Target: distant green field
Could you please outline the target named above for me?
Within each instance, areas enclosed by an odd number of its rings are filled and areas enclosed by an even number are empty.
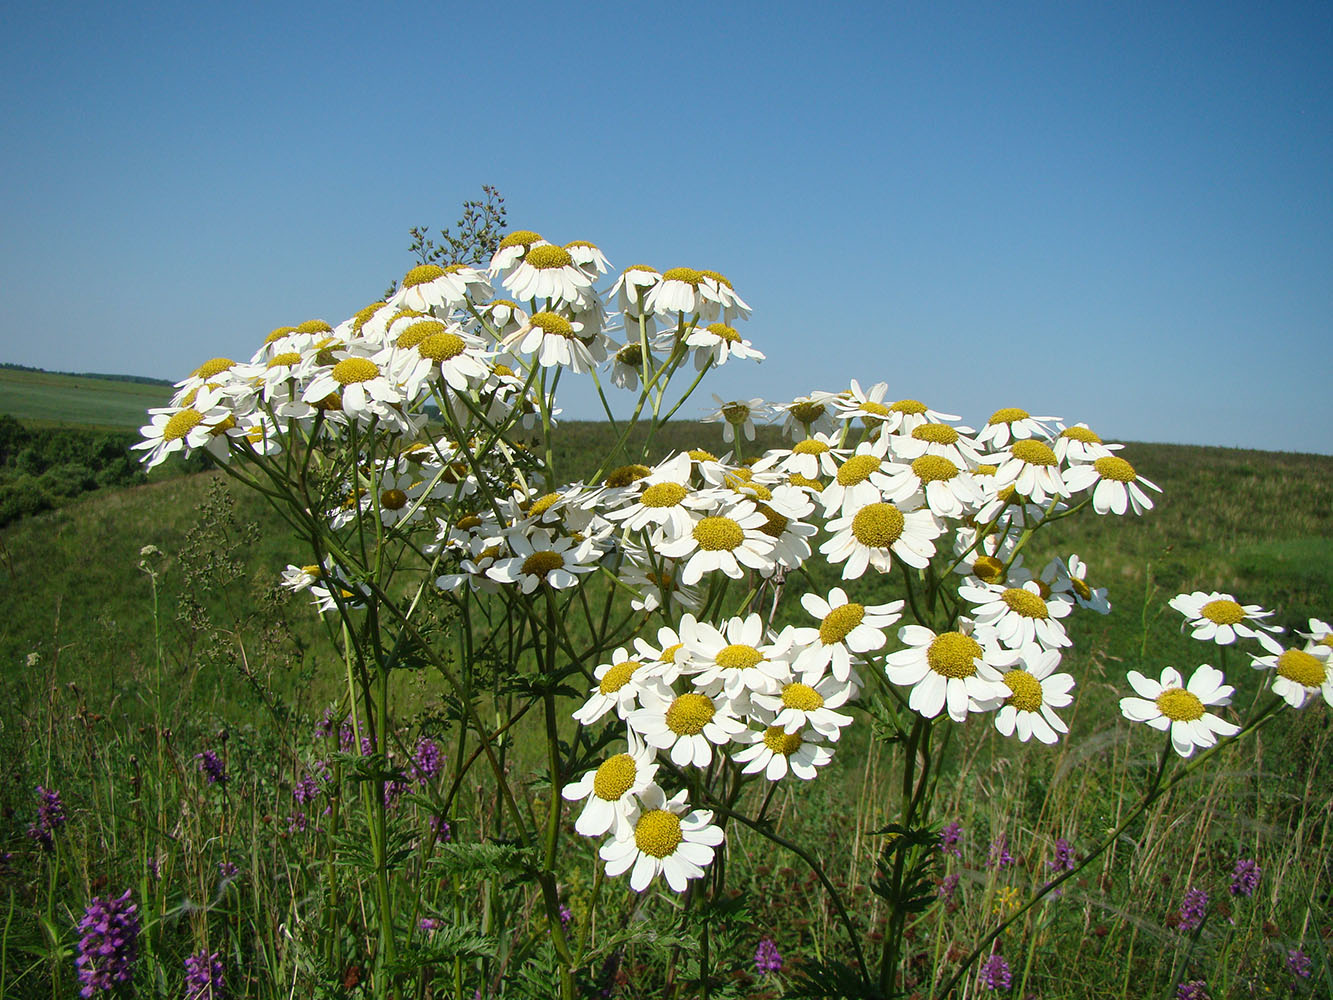
[[[9,414],[32,425],[81,427],[109,430],[137,429],[147,422],[146,409],[166,405],[172,390],[166,386],[96,377],[0,368],[0,414]]]

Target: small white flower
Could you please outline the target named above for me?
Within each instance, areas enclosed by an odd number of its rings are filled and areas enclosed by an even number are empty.
[[[659,750],[670,750],[670,759],[679,767],[693,766],[703,768],[711,762],[714,745],[723,746],[745,729],[744,724],[737,719],[729,702],[693,691],[678,695],[664,685],[650,684],[640,694],[641,708],[629,713],[627,720],[631,728],[642,736],[647,744]]]
[[[1230,594],[1194,592],[1190,594],[1180,594],[1170,600],[1169,606],[1184,615],[1186,620],[1182,625],[1182,631],[1187,627],[1193,629],[1192,637],[1204,641],[1212,641],[1222,646],[1234,644],[1238,637],[1259,639],[1261,631],[1277,634],[1283,631],[1281,627],[1262,624],[1259,619],[1270,617],[1275,612],[1263,610],[1259,605],[1241,605]]]
[[[833,587],[825,599],[814,593],[807,593],[801,597],[801,606],[820,623],[817,628],[793,628],[786,635],[795,654],[792,664],[794,669],[804,675],[818,675],[831,665],[833,676],[840,682],[847,682],[852,674],[852,658],[882,648],[888,640],[883,630],[900,620],[904,604],[902,600],[880,605],[865,605],[851,601],[841,588]]]
[[[889,501],[869,504],[841,517],[830,520],[825,527],[833,536],[819,547],[830,564],[844,563],[842,580],[861,578],[867,568],[872,566],[881,573],[890,572],[894,555],[910,566],[924,570],[935,552],[934,540],[942,531],[936,517],[927,508],[905,513]]]
[[[803,780],[811,780],[816,776],[818,768],[827,764],[832,758],[832,750],[804,732],[787,733],[781,726],[769,725],[762,731],[747,730],[737,738],[737,742],[751,744],[731,757],[734,762],[746,765],[742,769],[745,774],[762,773],[768,781],[779,781],[790,772]]]
[[[1120,700],[1122,714],[1132,721],[1144,722],[1161,731],[1169,730],[1173,748],[1179,756],[1189,758],[1197,748],[1206,748],[1215,745],[1219,736],[1231,736],[1239,732],[1239,727],[1205,711],[1205,706],[1224,706],[1230,704],[1233,687],[1225,685],[1222,672],[1205,663],[1195,671],[1187,686],[1183,683],[1181,675],[1173,666],[1162,671],[1160,682],[1146,677],[1137,671],[1129,671],[1127,678],[1139,697],[1127,697]]]
[[[702,691],[715,697],[720,693],[729,700],[744,703],[745,696],[754,692],[779,692],[782,684],[790,675],[790,668],[783,655],[784,650],[774,646],[758,613],[745,618],[733,617],[723,625],[725,632],[706,622],[697,622],[689,615],[681,622],[681,636],[688,651],[693,684]]]
[[[1049,439],[1050,433],[1047,425],[1057,422],[1059,418],[1047,416],[1034,417],[1025,410],[1017,407],[1007,407],[996,410],[988,420],[986,425],[976,437],[977,444],[997,449],[1005,447],[1011,439],[1018,440],[1029,438]]]
[[[965,585],[959,588],[959,596],[975,606],[975,616],[978,632],[992,633],[1012,649],[1037,641],[1046,649],[1073,645],[1059,620],[1069,616],[1074,601],[1067,595],[1053,593],[1045,599],[1038,584],[1032,580],[1019,587],[1007,587],[1002,584],[988,584],[977,587]]]
[[[1002,679],[999,668],[1013,666],[1022,654],[1015,650],[1004,650],[996,643],[983,637],[974,637],[961,630],[937,634],[924,626],[908,625],[899,629],[899,638],[910,648],[887,655],[885,662],[886,675],[893,683],[911,687],[909,707],[926,718],[934,718],[947,708],[950,718],[957,722],[964,722],[968,712],[991,711],[1012,693]]]
[[[1067,594],[1081,607],[1095,611],[1103,615],[1109,614],[1111,610],[1106,588],[1092,588],[1086,581],[1088,567],[1077,554],[1072,554],[1067,561],[1057,558],[1053,559],[1042,572],[1042,579],[1048,586],[1053,594]]]
[[[575,823],[575,830],[584,836],[597,837],[613,829],[617,837],[626,836],[631,830],[630,821],[638,807],[637,799],[652,783],[658,768],[654,753],[631,732],[627,751],[610,757],[595,769],[587,772],[577,781],[567,785],[560,792],[566,801],[588,800]]]
[[[519,584],[523,593],[531,593],[541,584],[557,589],[566,589],[576,585],[579,576],[593,571],[600,554],[592,539],[576,540],[570,537],[556,537],[545,528],[536,528],[528,535],[517,530],[507,533],[508,542],[515,555],[510,558],[497,560],[486,573],[490,578],[502,583]]]
[[[1114,451],[1124,448],[1122,444],[1107,444],[1083,422],[1069,427],[1062,427],[1056,437],[1053,448],[1055,454],[1061,462],[1079,463],[1089,463],[1104,457],[1110,457]]]
[[[715,848],[724,841],[722,828],[712,824],[712,811],[697,810],[686,813],[685,790],[668,800],[658,785],[650,784],[640,797],[639,810],[630,817],[631,831],[604,844],[599,851],[608,875],[614,877],[632,869],[630,883],[633,891],[642,892],[658,874],[663,874],[673,890],[683,893],[690,879],[702,877],[704,868],[712,862]]]
[[[1260,635],[1261,642],[1270,653],[1264,656],[1251,655],[1255,669],[1273,669],[1272,691],[1294,708],[1302,708],[1308,700],[1322,696],[1329,706],[1333,708],[1333,674],[1330,670],[1330,658],[1333,654],[1333,648],[1321,642],[1309,642],[1304,649],[1285,649],[1266,635]]]
[[[755,706],[773,715],[771,725],[783,728],[784,732],[795,733],[808,726],[826,739],[836,742],[843,728],[853,723],[852,717],[832,710],[843,705],[855,690],[853,685],[839,681],[830,675],[819,678],[807,674],[802,680],[788,681],[777,694],[755,693],[750,697]]]
[[[690,532],[677,539],[655,541],[655,547],[661,554],[674,559],[687,559],[681,574],[683,584],[693,585],[701,579],[704,573],[719,570],[729,577],[739,580],[744,574],[743,566],[769,573],[774,565],[774,540],[762,531],[769,519],[750,501],[742,500],[696,521]]]
[[[1094,484],[1093,505],[1098,514],[1114,513],[1122,516],[1130,508],[1137,515],[1153,508],[1153,502],[1142,487],[1161,492],[1159,487],[1137,474],[1132,465],[1125,460],[1115,456],[1096,458],[1091,464],[1074,466],[1065,471],[1064,480],[1071,491],[1080,491]]]
[[[992,486],[998,491],[1011,484],[1018,494],[1042,505],[1052,496],[1069,496],[1070,489],[1061,474],[1059,460],[1050,446],[1041,441],[1030,438],[1014,442],[1007,450],[989,458],[997,467]]]
[[[765,355],[753,347],[750,341],[742,339],[734,328],[719,321],[703,327],[693,327],[685,340],[686,346],[694,348],[694,364],[696,369],[702,371],[710,361],[716,366],[723,366],[729,358],[764,361]]]
[[[998,710],[995,721],[996,729],[1005,736],[1013,735],[1016,730],[1021,743],[1034,736],[1043,743],[1052,744],[1057,741],[1057,733],[1068,733],[1068,728],[1052,709],[1068,706],[1072,701],[1071,691],[1075,683],[1071,674],[1054,672],[1061,659],[1059,650],[1044,650],[1033,644],[1021,650],[1021,660],[1002,673],[1001,679],[1011,692]]]

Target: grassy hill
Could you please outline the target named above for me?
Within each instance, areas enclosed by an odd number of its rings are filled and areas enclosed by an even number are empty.
[[[59,373],[15,367],[0,367],[0,413],[13,416],[32,426],[80,427],[101,430],[136,430],[147,422],[146,413],[147,408],[166,405],[173,391],[169,384],[111,376]]]

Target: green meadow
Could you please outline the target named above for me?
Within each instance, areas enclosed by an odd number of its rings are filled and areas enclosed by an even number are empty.
[[[167,405],[173,391],[170,384],[93,375],[78,375],[0,366],[0,413],[16,417],[33,426],[74,427],[97,430],[136,430],[147,422],[147,409]]]

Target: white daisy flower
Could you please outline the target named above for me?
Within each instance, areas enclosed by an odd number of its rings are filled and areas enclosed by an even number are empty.
[[[653,542],[659,554],[685,561],[680,578],[685,585],[693,585],[701,579],[704,573],[719,570],[735,580],[744,576],[743,566],[769,573],[775,564],[773,556],[775,541],[763,531],[769,520],[751,501],[741,500],[695,522],[690,532],[672,540],[660,539]]]
[[[531,247],[543,245],[549,243],[535,232],[524,230],[516,230],[507,234],[501,239],[489,265],[489,273],[491,277],[510,270],[516,266],[528,252]]]
[[[141,461],[150,469],[164,461],[169,455],[179,451],[186,454],[209,443],[214,428],[231,416],[229,408],[223,405],[220,389],[212,389],[205,386],[197,391],[190,405],[150,409],[151,423],[139,429],[144,439],[133,445],[131,449],[148,451]]]
[[[758,613],[744,618],[734,617],[725,622],[722,631],[707,622],[697,622],[690,615],[681,621],[680,632],[688,653],[693,686],[716,698],[719,693],[732,702],[745,703],[746,694],[757,692],[778,692],[791,672],[781,649],[775,646]]]
[[[686,813],[685,790],[668,800],[657,784],[650,784],[641,795],[638,812],[631,816],[632,832],[607,842],[600,848],[599,855],[606,864],[606,874],[614,877],[632,869],[629,885],[637,892],[642,892],[658,874],[663,874],[673,890],[683,893],[690,879],[702,877],[704,868],[712,862],[715,848],[723,842],[724,834],[721,828],[711,823],[712,811],[697,810]]]
[[[518,584],[524,594],[531,593],[543,584],[556,589],[566,589],[577,585],[578,576],[594,571],[600,554],[592,539],[577,540],[566,536],[557,537],[545,528],[535,528],[530,535],[519,531],[509,531],[506,536],[514,556],[496,561],[487,571],[488,577],[501,583]]]
[[[823,435],[828,436],[833,434],[837,426],[833,414],[833,402],[836,398],[836,394],[820,391],[816,391],[787,403],[775,404],[775,413],[783,418],[782,431],[784,435],[795,440],[809,439]]]
[[[703,327],[693,327],[685,340],[686,346],[694,348],[694,367],[701,372],[710,361],[716,366],[723,366],[729,358],[763,361],[766,356],[752,346],[751,342],[743,339],[734,328],[721,322],[716,322]]]
[[[329,369],[322,371],[310,382],[302,396],[304,402],[317,404],[333,393],[339,396],[342,411],[355,418],[365,420],[375,416],[387,417],[391,406],[401,406],[406,396],[377,362],[366,357],[352,356],[339,361]]]
[[[807,726],[828,740],[836,742],[843,728],[852,723],[853,717],[832,710],[844,704],[856,690],[853,685],[841,682],[831,675],[818,678],[807,674],[805,679],[788,681],[777,694],[757,692],[750,695],[754,705],[774,715],[770,725],[782,728],[785,732],[795,733]],[[814,683],[805,683],[806,678]]]
[[[643,353],[642,346],[638,341],[631,341],[615,350],[612,361],[611,380],[613,384],[628,391],[637,391],[640,381],[640,375],[643,368]]]
[[[820,475],[835,476],[848,451],[837,447],[833,434],[816,433],[812,436],[795,442],[791,449],[770,449],[753,467],[756,472],[776,470],[789,474],[795,473],[812,480]]]
[[[1259,639],[1261,631],[1277,634],[1283,631],[1281,627],[1263,624],[1259,619],[1271,617],[1275,612],[1263,610],[1259,605],[1240,605],[1231,594],[1195,592],[1176,596],[1168,602],[1170,607],[1184,615],[1186,620],[1182,625],[1182,631],[1187,627],[1193,629],[1192,637],[1204,641],[1212,641],[1222,646],[1234,644],[1239,637]]]
[[[1192,756],[1196,748],[1207,748],[1216,744],[1218,736],[1231,736],[1239,732],[1239,727],[1205,711],[1205,706],[1224,706],[1230,704],[1233,688],[1224,684],[1223,673],[1205,663],[1195,671],[1187,686],[1183,683],[1181,675],[1174,667],[1167,667],[1162,673],[1160,681],[1151,680],[1137,671],[1129,671],[1127,678],[1139,697],[1127,697],[1120,700],[1122,714],[1131,721],[1144,722],[1156,729],[1170,732],[1171,743],[1176,753],[1185,758]]]
[[[630,822],[638,807],[637,798],[652,784],[658,768],[653,751],[642,744],[635,734],[630,731],[628,750],[610,757],[593,770],[587,772],[577,781],[562,787],[561,796],[568,801],[588,800],[575,823],[575,830],[584,836],[598,837],[614,829],[615,836],[624,837],[631,831]]]
[[[940,535],[941,529],[934,515],[926,509],[904,513],[895,505],[889,502],[870,503],[851,513],[828,521],[826,528],[833,536],[819,547],[830,564],[843,563],[842,580],[861,578],[867,568],[872,566],[881,573],[890,572],[893,554],[910,566],[924,570],[935,552],[934,539]]]
[[[1155,505],[1142,486],[1161,493],[1160,487],[1137,474],[1132,465],[1122,458],[1110,456],[1095,459],[1091,464],[1074,466],[1064,472],[1064,481],[1071,491],[1080,491],[1096,483],[1093,493],[1093,506],[1098,514],[1114,513],[1121,516],[1131,507],[1137,516]]]
[[[1022,534],[1003,530],[991,532],[977,542],[977,529],[959,525],[955,532],[953,549],[960,559],[953,571],[967,578],[968,585],[991,584],[1013,582],[1021,585],[1031,578],[1031,573],[1022,567],[1023,557],[1021,553],[1015,555],[1014,550]]]
[[[1059,620],[1069,616],[1074,602],[1068,595],[1051,593],[1048,598],[1042,596],[1041,588],[1036,581],[1029,581],[1018,587],[999,584],[959,587],[959,596],[975,606],[975,620],[978,632],[994,634],[1011,649],[1038,642],[1047,649],[1073,645]]]
[[[690,669],[689,655],[684,640],[677,631],[668,626],[663,626],[658,629],[656,647],[641,637],[635,637],[634,644],[640,659],[661,669],[660,681],[668,686],[673,684],[682,671]],[[687,622],[694,623],[693,615],[687,612],[682,618],[681,627],[685,628]]]
[[[1052,710],[1065,707],[1072,703],[1071,691],[1076,683],[1071,674],[1054,672],[1062,659],[1059,650],[1048,650],[1032,645],[1022,648],[1020,661],[1002,673],[1001,679],[1011,692],[997,712],[994,726],[1002,734],[1009,737],[1017,731],[1019,741],[1024,742],[1035,736],[1041,743],[1054,744],[1058,733],[1068,733],[1068,727]]]
[[[1321,694],[1328,705],[1333,708],[1333,674],[1330,670],[1330,658],[1333,654],[1333,648],[1322,642],[1309,642],[1304,649],[1286,649],[1267,636],[1260,636],[1264,646],[1269,650],[1269,655],[1259,656],[1251,654],[1252,666],[1258,669],[1271,669],[1275,672],[1272,682],[1272,691],[1295,709],[1302,708],[1308,700],[1316,698]]]
[[[657,270],[646,265],[637,265],[624,269],[609,291],[608,296],[615,296],[618,310],[626,314],[627,331],[629,322],[628,314],[632,314],[636,317],[642,315],[645,309],[645,299],[649,292],[661,282],[662,276]],[[650,338],[653,332],[649,330]]]
[[[336,574],[330,584],[319,583],[311,585],[308,589],[311,596],[315,598],[312,603],[320,614],[337,611],[340,600],[344,608],[355,609],[363,607],[365,601],[370,595],[370,588],[364,584],[352,584]]]
[[[690,487],[691,460],[688,454],[680,453],[658,463],[647,475],[637,480],[638,495],[627,494],[625,499],[629,501],[625,506],[604,513],[609,520],[622,522],[626,528],[635,531],[658,530],[664,538],[671,540],[683,537],[693,529],[697,512],[714,506],[718,500],[713,493],[698,493]]]
[[[1069,427],[1061,427],[1054,441],[1053,450],[1060,462],[1079,463],[1090,463],[1105,457],[1111,457],[1113,452],[1122,449],[1123,445],[1106,443],[1084,423],[1079,423]]]
[[[508,299],[494,299],[478,307],[478,311],[486,323],[473,322],[473,326],[500,340],[515,332],[527,324],[529,317],[527,312],[517,303]]]
[[[648,684],[640,692],[640,708],[628,713],[627,720],[629,726],[643,737],[647,744],[659,750],[670,750],[670,759],[679,767],[707,767],[712,759],[714,745],[723,746],[746,728],[737,718],[730,703],[695,691],[677,695],[668,687],[658,684]]]
[[[888,415],[882,421],[884,432],[905,435],[909,435],[917,426],[927,423],[943,423],[956,422],[962,418],[958,415],[949,414],[934,410],[918,400],[907,398],[887,404]]]
[[[429,483],[421,479],[420,472],[411,468],[398,471],[386,468],[381,472],[378,483],[378,508],[381,521],[385,527],[393,527],[401,522],[410,523],[421,520],[425,515],[424,505],[416,501],[426,492]],[[374,510],[376,505],[372,497],[367,497],[364,502],[367,510]]]
[[[725,443],[733,443],[738,427],[742,432],[747,440],[753,441],[755,437],[755,417],[762,419],[766,415],[767,405],[761,397],[743,400],[724,401],[714,393],[714,400],[719,406],[702,419],[706,422],[723,422],[723,439]]]
[[[1044,504],[1050,496],[1069,496],[1070,489],[1061,474],[1059,461],[1051,447],[1044,442],[1029,438],[1015,442],[1006,450],[989,458],[998,466],[994,478],[994,486],[998,491],[1011,484],[1020,496],[1030,499],[1037,504]]]
[[[894,455],[902,461],[909,462],[927,455],[942,457],[950,461],[956,468],[969,469],[981,463],[981,455],[972,439],[967,436],[972,429],[943,422],[927,421],[916,424],[910,431],[892,435],[889,443]]]
[[[497,593],[501,584],[488,575],[490,568],[505,554],[504,539],[502,535],[484,536],[476,535],[468,543],[468,557],[459,560],[458,572],[442,574],[436,578],[435,585],[443,592],[452,594],[466,584],[472,592]]]
[[[586,272],[592,272],[598,275],[606,274],[610,266],[608,260],[600,249],[593,243],[582,240],[575,240],[564,245],[564,249],[571,255],[575,264]]]
[[[485,359],[483,343],[456,325],[449,327],[437,320],[423,320],[415,323],[401,336],[391,353],[387,365],[409,398],[416,398],[427,381],[439,376],[456,392],[465,392],[488,379],[490,369]]]
[[[1087,582],[1088,567],[1077,554],[1071,554],[1068,561],[1058,558],[1053,559],[1043,570],[1041,577],[1053,594],[1067,594],[1081,607],[1095,611],[1103,615],[1109,614],[1111,610],[1106,588],[1093,589]]]
[[[618,717],[624,719],[636,706],[642,683],[653,671],[643,660],[631,657],[626,649],[622,647],[614,651],[609,662],[600,663],[594,670],[594,677],[597,683],[590,691],[590,696],[580,708],[572,713],[572,717],[584,725],[590,725],[614,708]]]
[[[553,312],[545,311],[531,315],[526,326],[506,337],[501,343],[502,348],[521,354],[535,354],[537,362],[541,367],[567,366],[579,374],[589,372],[606,359],[608,339],[602,334],[585,336],[582,325]]]
[[[619,582],[629,590],[631,608],[637,611],[652,612],[664,607],[674,614],[680,610],[698,612],[702,605],[702,599],[696,587],[683,585],[679,577],[679,567],[674,561],[662,559],[656,568],[648,559],[647,553],[628,542],[623,542],[628,559],[620,567]]]
[[[900,620],[904,604],[903,600],[868,606],[851,601],[845,591],[838,587],[830,589],[827,600],[814,593],[807,593],[801,597],[801,606],[820,623],[817,628],[797,627],[786,633],[795,654],[791,666],[807,680],[811,676],[817,676],[831,666],[833,676],[840,682],[846,682],[852,677],[852,658],[880,649],[885,645],[887,638],[883,630]]]
[[[1005,407],[994,412],[976,438],[977,445],[998,449],[1005,447],[1011,439],[1018,440],[1029,438],[1050,439],[1050,431],[1047,425],[1057,422],[1059,418],[1048,416],[1033,416],[1027,411],[1017,407]]]
[[[769,725],[762,732],[748,729],[737,738],[737,742],[751,744],[731,757],[734,762],[745,765],[742,770],[746,774],[763,773],[768,781],[779,781],[790,772],[803,780],[811,780],[817,775],[817,768],[825,766],[832,758],[832,749],[818,742],[818,736],[809,736],[803,731],[788,733],[781,726]]]
[[[795,486],[784,484],[775,487],[765,499],[756,501],[757,509],[768,519],[760,530],[774,540],[773,558],[776,567],[795,568],[805,562],[812,553],[810,541],[818,531],[818,526],[803,520],[815,510],[815,504],[807,491]]]
[[[978,508],[986,501],[983,490],[974,477],[950,458],[937,454],[924,454],[914,459],[909,466],[894,466],[884,490],[885,498],[901,505],[918,495],[924,498],[926,506],[939,517],[960,518],[967,512]],[[924,424],[917,428],[944,427],[949,425]]]
[[[294,592],[307,589],[318,582],[321,577],[321,571],[318,565],[297,566],[289,563],[282,573],[281,586]]]
[[[389,307],[422,312],[438,312],[444,316],[465,304],[470,290],[479,298],[484,299],[491,297],[492,291],[484,273],[457,263],[443,267],[433,264],[424,264],[410,269],[404,277],[399,289],[388,301]]]
[[[720,297],[715,289],[706,284],[703,272],[690,268],[672,268],[663,273],[659,282],[649,289],[644,300],[644,309],[674,322],[678,316],[688,317],[697,315],[702,322],[710,322],[716,318],[721,308]]]
[[[1326,622],[1315,618],[1310,618],[1308,622],[1309,632],[1297,632],[1304,638],[1315,644],[1321,644],[1333,648],[1333,627]]]
[[[821,493],[820,498],[828,515],[838,510],[843,515],[872,503],[882,500],[896,467],[886,460],[888,440],[882,436],[874,441],[862,441],[857,447],[855,453],[847,457],[838,468],[835,478]]]
[[[957,722],[964,722],[968,712],[991,711],[1012,693],[1002,679],[1000,668],[1012,666],[1022,654],[1016,650],[1005,650],[984,635],[975,637],[962,630],[937,634],[924,626],[908,625],[899,629],[899,638],[910,648],[889,654],[885,659],[885,673],[894,684],[911,687],[909,707],[926,718],[934,718],[947,708],[950,718]]]
[[[732,323],[737,320],[748,319],[752,309],[736,292],[731,282],[720,273],[709,270],[702,270],[703,279],[702,284],[722,305],[723,322]]]

